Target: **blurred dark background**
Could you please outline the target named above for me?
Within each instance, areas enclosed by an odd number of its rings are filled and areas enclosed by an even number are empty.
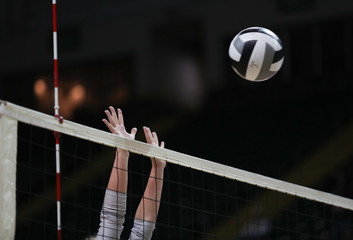
[[[137,0],[123,1],[85,1],[57,1],[60,114],[66,119],[104,130],[105,126],[101,121],[108,106],[123,108],[128,129],[139,127],[137,139],[143,141],[141,126],[147,125],[157,132],[166,143],[167,148],[235,167],[317,188],[353,198],[352,188],[353,118],[353,2],[349,0],[306,0],[236,1],[222,0],[216,1],[198,0],[141,1]],[[0,78],[0,99],[53,115],[53,84],[52,1],[22,1],[0,0],[0,51],[1,55]],[[261,26],[269,28],[279,36],[284,44],[285,56],[283,67],[277,75],[268,81],[257,83],[249,82],[238,77],[231,68],[228,56],[228,47],[234,36],[241,30],[251,26]]]

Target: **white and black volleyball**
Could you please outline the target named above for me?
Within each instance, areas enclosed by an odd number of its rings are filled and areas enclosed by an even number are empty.
[[[274,76],[280,69],[284,60],[284,54],[282,42],[278,36],[270,30],[262,27],[250,27],[239,32],[232,41],[229,48],[229,56],[232,62],[232,67],[237,74],[246,80],[258,82],[267,80]]]

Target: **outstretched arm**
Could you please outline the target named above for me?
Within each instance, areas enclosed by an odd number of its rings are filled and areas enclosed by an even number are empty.
[[[117,149],[114,164],[111,173],[107,189],[123,193],[127,193],[128,173],[128,165],[129,151],[121,149]],[[121,109],[117,109],[117,113],[113,107],[109,107],[110,111],[106,110],[105,112],[107,116],[108,120],[104,119],[102,120],[112,133],[128,139],[135,139],[135,137],[137,130],[136,128],[133,128],[130,133],[127,132],[124,125],[124,120],[123,115]]]
[[[100,218],[100,226],[97,235],[97,240],[120,239],[120,235],[123,230],[124,217],[126,213],[126,196],[128,177],[128,164],[129,152],[122,149],[117,149],[114,164],[113,166],[105,195]],[[137,129],[133,128],[130,133],[126,132],[122,111],[119,109],[115,110],[113,107],[109,107],[110,111],[106,110],[105,112],[109,120],[103,119],[103,121],[112,133],[128,139],[134,139]]]
[[[149,178],[143,197],[140,202],[140,203],[136,212],[135,219],[138,219],[153,222],[155,223],[156,221],[159,209],[162,191],[163,185],[164,170],[166,165],[166,161],[154,158],[151,158],[152,165]],[[163,140],[159,146],[158,138],[156,133],[151,131],[148,127],[143,127],[147,143],[164,148],[164,143]]]

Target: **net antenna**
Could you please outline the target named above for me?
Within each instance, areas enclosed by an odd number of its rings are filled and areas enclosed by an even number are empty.
[[[63,120],[59,113],[59,105],[58,82],[58,61],[57,38],[57,32],[56,9],[56,0],[52,0],[53,20],[53,45],[54,79],[54,106],[55,116],[58,120],[61,125]],[[62,240],[61,230],[62,226],[61,225],[61,205],[60,200],[61,202],[60,195],[61,190],[60,187],[60,132],[54,131],[55,142],[56,160],[56,173],[57,195],[57,234],[58,240]]]

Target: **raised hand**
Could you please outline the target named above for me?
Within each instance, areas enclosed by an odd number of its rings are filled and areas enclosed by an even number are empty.
[[[104,119],[102,120],[112,133],[118,135],[127,139],[132,139],[134,141],[137,130],[136,128],[133,128],[130,133],[127,132],[124,125],[124,120],[123,115],[121,109],[117,108],[117,113],[114,108],[110,106],[109,108],[110,110],[111,111],[105,110],[105,114],[107,115],[108,120]]]
[[[152,165],[148,182],[143,196],[138,207],[135,215],[135,219],[139,219],[155,223],[158,215],[160,204],[163,185],[164,174],[164,170],[166,165],[166,161],[159,159],[151,158]],[[147,143],[151,144],[155,146],[164,147],[164,142],[159,143],[159,141],[156,133],[151,131],[148,127],[143,127]],[[132,230],[132,234],[134,234],[134,227]]]
[[[146,127],[143,127],[144,133],[146,138],[146,142],[155,146],[159,146],[159,147],[164,148],[165,144],[163,141],[159,144],[159,142],[157,134],[155,132],[151,132],[150,128]],[[161,167],[163,167],[163,169],[166,165],[166,161],[160,159],[152,158],[151,157],[152,162],[152,166]]]
[[[116,154],[114,163],[108,184],[107,188],[111,190],[116,191],[123,193],[127,193],[128,172],[127,174],[128,168],[129,151],[122,149],[118,148]],[[124,120],[123,115],[121,109],[117,108],[117,113],[114,108],[110,106],[109,110],[105,110],[105,114],[107,115],[108,120],[104,119],[102,120],[112,133],[127,139],[131,139],[132,141],[135,137],[137,130],[136,128],[133,128],[130,133],[127,132],[124,125]]]

